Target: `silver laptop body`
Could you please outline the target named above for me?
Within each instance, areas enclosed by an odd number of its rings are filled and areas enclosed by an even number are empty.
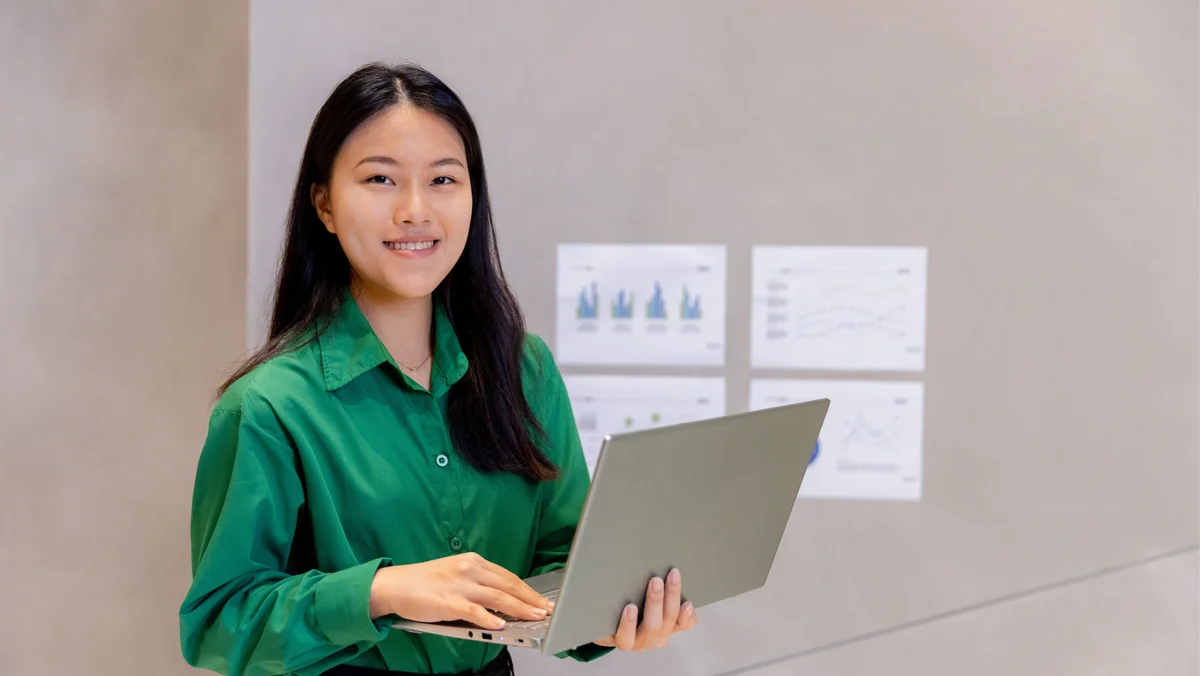
[[[623,607],[630,601],[642,607],[650,577],[664,577],[675,566],[682,572],[684,598],[697,608],[760,588],[765,584],[829,406],[827,399],[606,436],[565,568],[525,580],[534,589],[557,602],[553,615],[535,623],[501,615],[509,624],[501,631],[488,630],[467,622],[424,623],[401,620],[393,624],[398,629],[536,649],[549,656],[614,634]]]

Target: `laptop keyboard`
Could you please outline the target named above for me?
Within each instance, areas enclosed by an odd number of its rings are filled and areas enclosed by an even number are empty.
[[[528,629],[540,629],[548,626],[550,620],[549,618],[533,621],[525,620],[500,612],[493,613],[504,620],[509,627]],[[557,600],[558,590],[543,592],[542,595],[549,600]]]

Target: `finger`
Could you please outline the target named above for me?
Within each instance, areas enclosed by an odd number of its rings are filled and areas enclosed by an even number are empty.
[[[479,604],[466,602],[461,610],[460,615],[461,619],[475,624],[481,627],[496,630],[503,629],[506,625],[505,621],[489,612],[488,610]]]
[[[487,560],[473,552],[459,556],[459,573],[465,578],[479,585],[495,589],[517,598],[523,602],[549,611],[552,607],[547,600],[531,588],[522,580],[510,571]]]
[[[674,630],[680,613],[682,589],[681,572],[677,569],[672,569],[669,573],[666,580],[666,589],[664,601],[664,610],[662,624],[661,637],[664,641]]]
[[[510,571],[485,559],[479,558],[480,566],[477,582],[499,590],[518,599],[528,605],[548,611],[552,610],[553,604],[519,577]]]
[[[503,591],[485,586],[478,586],[473,593],[468,595],[468,599],[488,609],[500,611],[509,615],[535,621],[545,619],[548,613],[545,609],[534,607]]]
[[[684,631],[689,630],[695,627],[698,621],[698,616],[692,603],[686,601],[682,607],[676,625],[675,631]]]
[[[664,583],[661,578],[655,577],[649,582],[646,600],[643,609],[642,625],[638,631],[638,643],[648,645],[657,642],[663,621]]]
[[[624,651],[632,651],[636,647],[637,641],[637,606],[633,604],[628,604],[624,608],[615,637],[615,644],[618,649]]]

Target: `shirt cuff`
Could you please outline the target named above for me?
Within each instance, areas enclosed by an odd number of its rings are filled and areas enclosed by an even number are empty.
[[[375,574],[380,568],[392,565],[390,560],[381,558],[343,570],[326,574],[314,587],[314,613],[317,626],[333,644],[346,646],[366,642],[377,642],[388,635],[393,620],[386,616],[373,621],[370,616],[370,592]]]
[[[568,657],[580,662],[590,662],[611,652],[616,649],[613,647],[605,647],[597,645],[593,643],[589,643],[557,654],[556,657],[563,658]]]

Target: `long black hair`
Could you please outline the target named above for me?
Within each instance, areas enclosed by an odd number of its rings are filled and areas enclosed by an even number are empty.
[[[219,394],[263,362],[314,339],[337,313],[351,279],[351,266],[336,237],[324,227],[311,200],[311,186],[328,184],[335,157],[349,135],[365,122],[393,105],[404,103],[437,115],[455,127],[464,144],[472,193],[473,209],[464,252],[434,293],[443,306],[470,365],[466,373],[448,392],[448,413],[451,436],[458,453],[482,472],[510,471],[538,482],[555,478],[558,472],[534,442],[544,434],[523,393],[521,375],[526,333],[522,312],[504,277],[496,245],[479,137],[472,119],[459,97],[437,77],[418,66],[372,63],[361,67],[338,85],[315,117],[303,156],[288,219],[283,256],[276,285],[274,306],[267,341],[219,388]]]

